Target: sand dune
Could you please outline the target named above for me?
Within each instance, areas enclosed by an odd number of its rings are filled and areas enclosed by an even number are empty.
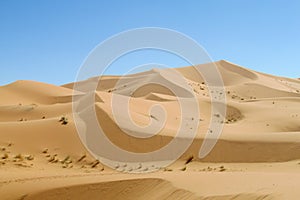
[[[179,199],[199,199],[191,192],[180,189],[175,188],[171,183],[164,180],[158,179],[146,179],[142,179],[124,180],[107,182],[92,184],[86,184],[82,185],[72,186],[68,188],[61,188],[48,191],[37,194],[29,199],[68,199],[82,198],[81,199],[98,196],[104,199],[139,199],[141,196],[145,199]],[[55,193],[60,195],[52,195]],[[66,189],[69,192],[65,192]],[[85,192],[88,190],[90,192]]]
[[[18,81],[1,87],[0,92],[1,90],[1,104],[25,104],[29,103],[46,104],[50,104],[59,103],[61,98],[71,97],[73,93],[72,90],[61,87],[48,84],[31,81]],[[69,101],[73,98],[69,98]]]
[[[78,83],[81,87],[77,91],[73,91],[74,83],[58,86],[32,81],[19,81],[0,87],[0,189],[1,199],[179,199],[297,199],[300,195],[298,191],[300,166],[300,80],[274,76],[254,71],[223,60],[217,62],[191,67],[176,68],[175,70],[159,69],[123,76],[111,76],[95,77]],[[195,130],[197,134],[192,144],[180,158],[170,166],[153,173],[140,175],[124,174],[101,163],[89,154],[78,136],[72,112],[72,95],[76,95],[77,105],[83,116],[90,109],[95,108],[97,119],[112,143],[126,150],[137,153],[144,153],[158,150],[171,142],[174,138],[181,124],[186,125],[186,130],[194,128],[189,125],[196,121],[200,124]],[[213,150],[203,159],[198,158],[198,153],[206,134],[210,134],[209,125],[213,115],[218,124],[225,125],[222,134]],[[225,94],[210,90],[203,77],[197,73],[197,68],[209,69],[211,65],[217,66],[225,84]],[[200,109],[200,115],[181,119],[180,98],[187,101],[195,97]],[[130,115],[135,124],[129,123],[124,112],[113,113],[111,105],[113,97],[129,101]],[[226,114],[220,116],[217,110],[212,110],[211,98],[220,98],[226,96]],[[150,110],[156,104],[164,108],[165,115]],[[128,132],[143,136],[150,136],[154,130],[158,132],[150,138],[136,138],[124,132]],[[97,83],[96,90],[86,95],[84,88]],[[95,99],[95,103],[86,107],[81,103],[91,97]],[[191,105],[185,109],[192,111],[196,108]],[[117,124],[114,113],[120,119]],[[152,123],[151,127],[147,128],[148,123]],[[124,166],[124,171],[130,171]],[[178,141],[187,139],[183,137]],[[120,104],[120,109],[125,105]],[[193,159],[186,163],[189,158]]]
[[[157,200],[155,199],[179,200],[183,199],[190,200],[204,200],[233,199],[231,198],[243,200],[248,199],[275,199],[274,195],[270,194],[254,194],[256,193],[229,195],[221,195],[201,196],[197,196],[193,193],[189,191],[183,189],[179,189],[175,187],[168,181],[162,179],[148,178],[141,178],[143,179],[124,180],[105,182],[93,184],[86,184],[54,189],[38,193],[28,197],[28,199],[73,199],[79,199],[92,198],[96,196],[100,197],[102,199],[141,199],[141,197],[144,199]]]

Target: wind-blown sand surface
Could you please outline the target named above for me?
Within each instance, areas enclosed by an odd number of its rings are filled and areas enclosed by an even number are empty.
[[[197,136],[192,144],[179,160],[168,167],[152,173],[138,174],[123,173],[107,167],[100,163],[88,153],[78,136],[73,119],[72,108],[73,83],[57,86],[31,81],[19,81],[0,87],[0,199],[198,199],[299,199],[300,193],[300,80],[274,76],[253,71],[225,61],[217,61],[216,64],[222,76],[226,88],[227,108],[222,135],[211,153],[203,159],[198,159],[198,153],[209,124],[212,113],[210,95],[203,78],[197,75],[193,66],[176,69],[193,89],[199,101],[201,116],[197,119],[186,119],[200,121]],[[176,96],[169,89],[153,84],[148,84],[135,91],[130,90],[138,83],[156,80],[167,81],[158,68],[144,73],[129,75],[124,78],[126,85],[115,87],[120,77],[116,76],[103,76],[95,94],[95,106],[98,119],[111,141],[124,149],[134,152],[148,152],[159,149],[170,142],[175,135],[179,125],[180,113]],[[113,119],[110,104],[112,94],[117,94],[130,99],[131,117],[137,124],[146,125],[152,118],[158,121],[163,120],[160,116],[149,115],[149,109],[155,104],[163,105],[167,113],[166,124],[157,136],[148,139],[134,138],[123,133]],[[129,131],[135,131],[133,127],[121,122],[121,127]],[[82,81],[83,85],[99,79],[93,78],[88,81]],[[196,66],[202,68],[209,67],[209,64]],[[82,95],[82,91],[76,91],[76,95]],[[193,156],[190,163],[185,162]],[[130,170],[123,166],[125,172]],[[176,80],[170,81],[176,84]]]

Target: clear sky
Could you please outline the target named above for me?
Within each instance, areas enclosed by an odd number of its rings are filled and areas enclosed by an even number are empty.
[[[134,28],[149,27],[162,27],[176,30],[190,36],[206,49],[214,61],[224,59],[255,70],[282,76],[295,77],[300,77],[300,0],[185,0],[115,0],[99,1],[84,0],[80,1],[72,0],[0,0],[0,85],[19,80],[33,80],[57,84],[61,84],[74,81],[79,68],[90,51],[98,44],[109,37],[123,31]],[[123,74],[131,64],[140,64],[156,61],[154,54],[152,56],[144,55],[133,56],[134,59],[125,59],[113,68],[110,73]],[[167,56],[162,60],[160,55],[158,61],[177,67],[185,64],[180,61]],[[129,62],[136,59],[136,63]]]

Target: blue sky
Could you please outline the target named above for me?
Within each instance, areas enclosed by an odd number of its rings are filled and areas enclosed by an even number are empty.
[[[0,86],[20,79],[41,81],[56,84],[61,84],[74,81],[78,70],[85,58],[96,45],[115,34],[129,29],[145,27],[162,27],[176,30],[190,36],[206,49],[213,60],[219,60],[224,59],[255,70],[282,76],[295,77],[300,77],[299,55],[300,51],[300,1],[268,0],[206,0],[183,1],[175,0],[130,0],[126,1],[120,0],[101,1],[33,0],[20,1],[14,0],[0,0],[0,65],[1,69],[0,80]],[[160,62],[174,67],[178,67],[186,64],[179,59],[147,52],[143,55],[139,54],[117,62],[108,73],[121,74],[127,71],[131,65],[137,65],[150,62]]]

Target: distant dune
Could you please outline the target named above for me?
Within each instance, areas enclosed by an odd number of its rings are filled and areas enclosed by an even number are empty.
[[[194,92],[201,112],[198,118],[184,119],[188,121],[199,120],[196,138],[180,159],[167,168],[161,169],[154,173],[138,174],[123,173],[105,166],[90,155],[81,142],[77,133],[72,113],[72,96],[84,97],[84,90],[73,91],[74,83],[58,86],[32,81],[18,81],[0,87],[0,199],[298,199],[300,195],[299,187],[300,179],[300,80],[275,76],[254,71],[223,60],[215,62],[224,82],[225,92],[226,100],[227,113],[221,122],[224,126],[221,136],[213,150],[203,159],[198,159],[198,153],[205,136],[207,134],[211,116],[216,114],[211,110],[211,95],[206,82],[196,71],[195,67],[175,68]],[[168,77],[166,69],[154,69],[149,71],[125,76],[111,76],[95,77],[79,83],[83,86],[94,83],[98,85],[93,94],[95,98],[95,108],[98,121],[113,143],[126,150],[138,153],[143,153],[158,150],[170,142],[175,136],[181,122],[181,116],[178,98],[191,98],[190,93],[183,87],[180,79]],[[144,126],[154,119],[158,122],[167,121],[158,134],[148,139],[129,136],[123,130],[143,135],[148,133],[142,132],[124,120],[117,125],[112,113],[111,100],[113,95],[118,95],[122,98],[130,99],[130,114],[136,124]],[[167,120],[160,115],[154,116],[149,113],[149,109],[156,104],[163,106],[167,114]],[[156,83],[163,83],[178,91],[177,96],[169,89]],[[196,68],[208,68],[212,63],[197,65]],[[120,118],[125,117],[124,113],[118,113]],[[131,172],[125,166],[124,171]],[[190,163],[185,162],[191,157]]]

